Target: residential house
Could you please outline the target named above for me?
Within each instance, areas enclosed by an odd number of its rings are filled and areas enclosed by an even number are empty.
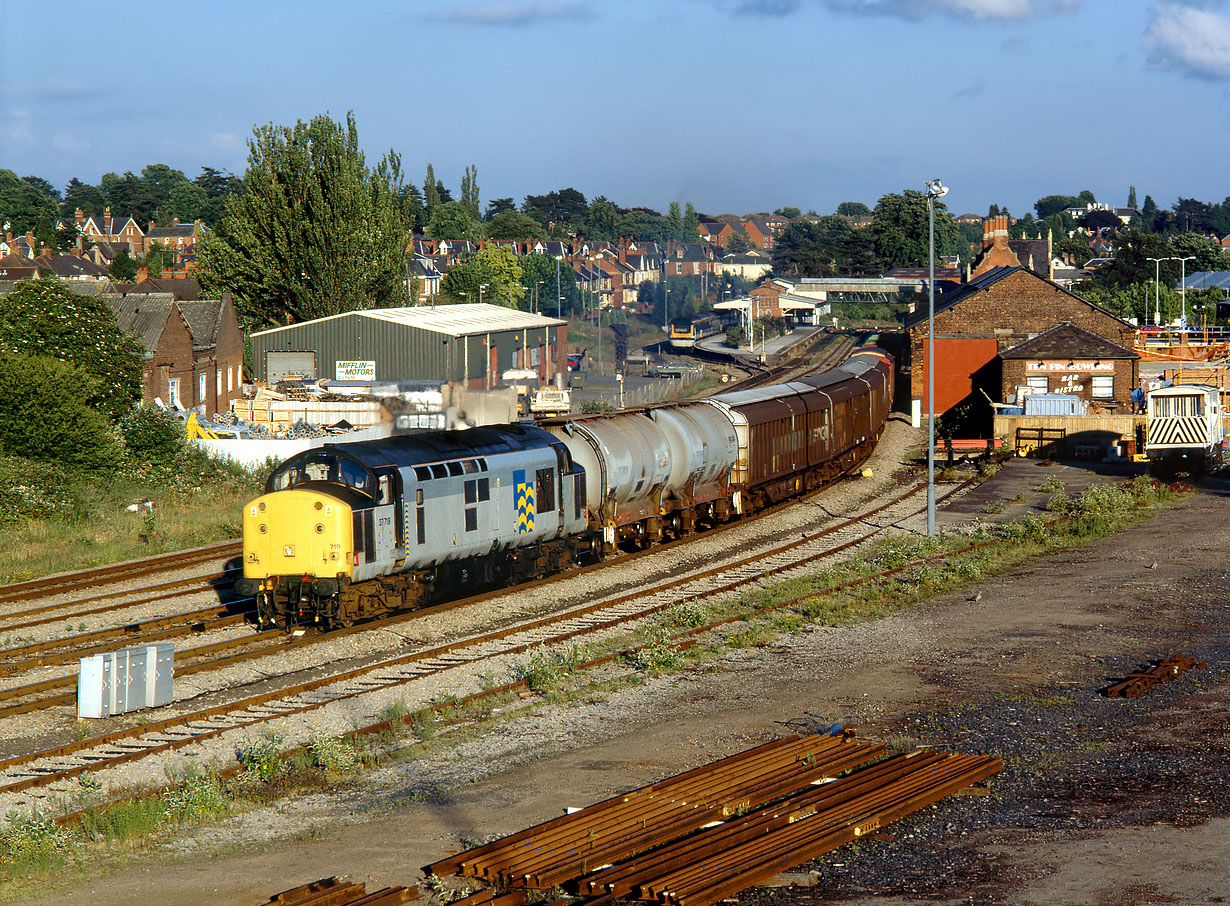
[[[407,262],[405,285],[412,304],[419,305],[431,303],[440,292],[443,275],[436,267],[433,259],[416,255]]]
[[[716,273],[727,273],[753,282],[757,282],[772,270],[772,258],[765,251],[758,249],[751,249],[747,252],[739,254],[732,253],[724,255],[714,263],[714,269]]]
[[[170,293],[107,294],[102,297],[114,311],[121,329],[135,336],[143,349],[143,402],[153,403],[157,398],[173,408],[193,409],[206,416],[229,409],[230,401],[242,395],[243,340],[229,293],[218,300],[176,301]]]
[[[134,258],[145,254],[144,233],[131,216],[125,218],[113,217],[109,205],[101,216],[93,215],[86,216],[79,207],[75,213],[75,222],[79,235],[86,241],[102,241],[110,243],[127,245],[130,253]]]
[[[667,276],[696,276],[713,272],[712,262],[714,253],[711,247],[704,243],[684,243],[671,240],[667,245],[667,255],[664,263]]]
[[[1007,214],[983,219],[983,249],[971,268],[971,277],[977,277],[997,267],[1022,265],[1028,268],[1039,276],[1048,279],[1053,279],[1051,238],[1049,232],[1046,239],[1010,239],[1008,230],[1009,220]]]
[[[204,224],[198,220],[188,223],[182,223],[176,218],[171,225],[163,227],[156,226],[155,221],[151,220],[145,233],[142,254],[147,254],[155,241],[165,249],[174,249],[178,260],[179,254],[194,247],[206,230]]]
[[[730,222],[716,221],[712,222],[702,221],[699,226],[700,239],[718,248],[725,248],[733,238],[736,232],[734,227]]]

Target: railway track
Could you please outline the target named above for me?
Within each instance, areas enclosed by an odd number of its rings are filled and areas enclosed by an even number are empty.
[[[175,569],[182,569],[210,561],[241,555],[241,542],[227,541],[187,551],[174,552],[122,563],[81,570],[0,586],[0,604],[31,599],[40,599],[85,589],[126,581]]]
[[[872,538],[920,510],[921,484],[886,504],[824,530],[774,545],[720,567],[709,567],[629,594],[598,597],[562,612],[513,622],[500,628],[342,670],[335,670],[305,679],[269,676],[265,682],[278,686],[226,702],[185,710],[172,716],[0,761],[0,802],[15,802],[14,797],[34,790],[40,799],[77,777],[212,740],[228,732],[250,730],[280,719],[301,717],[328,706],[382,691],[405,688],[415,680],[452,674],[459,678],[448,683],[449,688],[462,688],[480,666],[508,665],[511,658],[545,646],[567,644],[617,631],[627,631],[630,625],[685,601],[695,602],[731,594],[754,583],[780,579],[797,563],[813,564]],[[177,673],[200,672],[261,655],[231,652],[217,659],[204,659]],[[337,639],[338,633],[294,639],[281,636],[264,654]],[[60,691],[47,697],[48,705],[65,703],[73,694]]]

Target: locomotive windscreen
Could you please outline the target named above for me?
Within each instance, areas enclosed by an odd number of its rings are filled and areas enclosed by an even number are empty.
[[[288,460],[271,475],[267,485],[267,492],[283,490],[314,482],[324,482],[344,485],[374,498],[376,494],[376,480],[374,474],[360,463],[350,458],[328,450],[314,450],[303,453]]]

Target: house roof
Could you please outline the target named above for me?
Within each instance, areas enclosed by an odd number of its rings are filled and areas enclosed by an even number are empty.
[[[1067,322],[1062,323],[1001,353],[1001,359],[1034,359],[1091,358],[1112,360],[1123,359],[1138,359],[1139,355],[1096,334]]]
[[[201,296],[200,286],[197,280],[191,277],[171,278],[156,278],[152,277],[137,283],[117,285],[116,291],[126,294],[138,294],[169,293],[178,301],[192,301],[199,300]]]
[[[54,255],[47,258],[36,259],[37,263],[51,268],[61,278],[81,277],[107,277],[107,269],[95,263],[88,258],[79,257],[75,255]]]
[[[206,300],[202,301],[187,301],[177,302],[177,307],[187,326],[193,340],[194,348],[199,349],[216,346],[218,330],[222,321],[221,316],[223,308],[223,300]]]
[[[174,299],[171,293],[147,294],[143,293],[130,295],[110,294],[101,297],[115,312],[119,327],[125,332],[134,335],[142,345],[147,360],[152,357],[168,319],[174,311]]]
[[[347,312],[305,323],[318,323],[345,318],[359,317],[388,322],[455,337],[477,335],[494,332],[563,325],[564,321],[488,303],[463,304],[391,308]],[[294,329],[304,325],[295,324],[253,333],[253,338]]]
[[[934,310],[937,315],[949,309],[978,292],[988,290],[997,283],[1018,272],[1024,272],[1049,284],[1067,295],[1102,314],[1119,322],[1126,327],[1133,327],[1130,323],[1054,282],[1031,271],[1023,266],[1003,266],[994,268],[964,284],[949,289],[936,297]],[[906,329],[908,330],[927,320],[929,306],[920,306],[907,318]]]
[[[181,223],[163,227],[152,227],[145,235],[150,239],[173,238],[181,237],[185,238],[192,237],[195,233],[198,225],[194,222],[187,223]]]

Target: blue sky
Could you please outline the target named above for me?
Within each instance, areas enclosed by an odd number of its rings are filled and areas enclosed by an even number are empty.
[[[830,214],[842,200],[867,203],[939,176],[950,187],[949,210],[982,213],[994,202],[1020,216],[1041,196],[1091,190],[1100,201],[1124,205],[1131,185],[1166,208],[1183,196],[1217,203],[1229,195],[1224,150],[1230,105],[1230,3],[1207,0],[536,0],[368,2],[351,6],[314,2],[134,3],[104,12],[96,3],[57,2],[53,13],[36,3],[0,0],[0,167],[45,178],[62,189],[71,177],[96,184],[102,175],[164,162],[195,178],[203,164],[243,174],[252,127],[353,112],[370,163],[392,147],[410,179],[421,185],[427,162],[456,195],[465,166],[475,164],[482,198],[539,194],[570,186],[627,207],[692,202],[702,213],[748,213],[788,206]]]

